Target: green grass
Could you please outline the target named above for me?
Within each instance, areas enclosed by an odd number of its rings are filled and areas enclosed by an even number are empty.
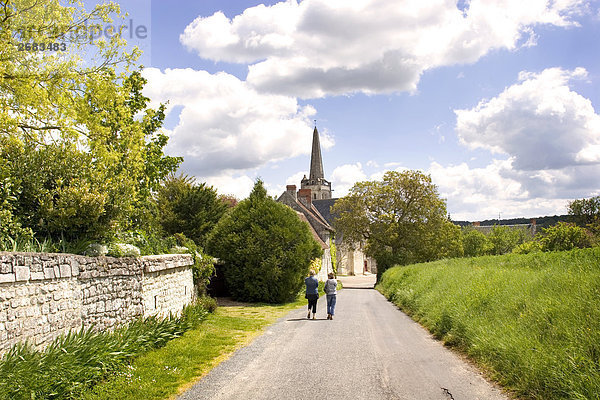
[[[137,357],[153,349],[159,348],[188,330],[198,326],[215,303],[213,299],[202,299],[185,307],[180,316],[172,316],[162,319],[151,317],[137,320],[113,332],[95,331],[91,329],[70,332],[59,337],[42,350],[38,350],[26,343],[13,346],[0,360],[0,398],[17,400],[34,399],[79,399],[82,392],[110,376],[123,370]]]
[[[237,349],[247,344],[263,332],[265,328],[290,311],[305,304],[305,299],[283,305],[254,304],[246,306],[220,307],[197,328],[187,332],[181,337],[171,341],[162,348],[148,353],[136,359],[131,366],[118,375],[102,383],[82,396],[83,400],[119,400],[145,400],[173,398],[197,381],[215,366],[229,357]]]
[[[462,351],[484,368],[493,378],[521,398],[534,399],[600,399],[600,248],[563,252],[479,257],[447,260],[393,268],[385,272],[378,287],[382,293],[427,328],[438,338]]]

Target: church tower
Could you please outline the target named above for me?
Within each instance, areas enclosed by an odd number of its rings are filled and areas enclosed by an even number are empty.
[[[312,149],[309,178],[305,175],[301,181],[301,189],[311,189],[312,200],[331,199],[331,183],[324,178],[322,159],[320,145],[319,134],[315,125],[313,133]]]

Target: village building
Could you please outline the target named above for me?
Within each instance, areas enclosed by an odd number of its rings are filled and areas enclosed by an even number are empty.
[[[376,273],[376,264],[374,260],[364,254],[364,243],[346,243],[341,235],[336,235],[333,226],[334,217],[330,212],[337,199],[332,197],[331,182],[325,179],[318,131],[315,126],[313,134],[310,169],[309,177],[304,176],[300,183],[300,189],[296,192],[296,185],[287,185],[284,193],[279,197],[278,201],[289,206],[301,215],[310,225],[311,231],[315,233],[323,250],[323,254],[321,262],[322,266],[318,276],[319,280],[325,280],[328,272],[333,272],[331,244],[334,244],[337,269],[337,274],[344,275],[354,275]]]

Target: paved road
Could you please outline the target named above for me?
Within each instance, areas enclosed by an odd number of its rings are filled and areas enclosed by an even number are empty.
[[[422,328],[385,299],[380,293],[372,289],[374,277],[366,278],[345,278],[345,289],[338,294],[338,303],[334,320],[326,320],[325,298],[320,298],[318,305],[318,320],[307,320],[305,309],[293,311],[272,326],[249,346],[236,352],[233,357],[218,366],[197,384],[180,396],[179,400],[206,399],[313,399],[334,400],[338,399],[475,400],[504,400],[509,399],[485,381],[478,372],[436,341]]]

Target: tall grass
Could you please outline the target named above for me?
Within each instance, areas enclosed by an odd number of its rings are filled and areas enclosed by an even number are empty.
[[[186,331],[198,325],[214,307],[214,302],[202,300],[185,308],[180,317],[169,316],[163,319],[152,317],[141,319],[113,332],[96,332],[90,329],[71,332],[58,338],[41,352],[26,343],[17,345],[10,349],[0,361],[0,399],[79,399],[82,392],[128,365],[133,359],[149,350],[162,347],[169,341],[180,336]]]
[[[600,247],[590,249],[579,249],[566,252],[539,253],[446,260],[403,267],[395,267],[385,272],[377,289],[430,330],[436,337],[465,352],[490,372],[493,378],[522,398],[535,399],[600,399]]]

